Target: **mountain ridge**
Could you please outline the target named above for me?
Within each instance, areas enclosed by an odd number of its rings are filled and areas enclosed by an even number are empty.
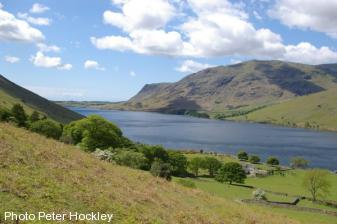
[[[18,103],[22,104],[29,110],[36,110],[44,114],[50,118],[54,120],[62,123],[66,123],[83,118],[83,116],[79,114],[61,106],[50,101],[22,87],[12,82],[0,74],[0,95],[2,100],[0,103],[0,107],[5,107],[9,109],[13,104]]]
[[[278,61],[263,61],[253,60],[233,65],[225,66],[219,66],[205,69],[187,76],[176,82],[170,83],[160,83],[146,84],[138,93],[125,103],[107,105],[102,108],[109,109],[123,109],[149,111],[163,112],[168,113],[183,113],[190,110],[196,111],[215,112],[221,112],[234,109],[258,107],[271,104],[299,96],[307,95],[323,91],[331,88],[337,85],[337,64],[312,65],[308,65],[297,63]]]

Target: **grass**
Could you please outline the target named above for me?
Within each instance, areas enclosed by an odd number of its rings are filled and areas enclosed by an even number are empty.
[[[240,204],[228,199],[207,193],[200,190],[184,187],[176,183],[153,177],[147,172],[127,168],[100,161],[93,156],[83,152],[73,146],[66,145],[9,125],[0,123],[0,223],[5,211],[24,212],[50,211],[63,212],[77,211],[85,213],[90,212],[105,212],[114,214],[114,223],[201,223],[205,224],[212,223],[254,223],[281,224],[300,223],[282,215],[272,212],[265,208]]]
[[[333,88],[326,91],[306,96],[299,97],[277,104],[256,111],[244,116],[235,117],[230,119],[237,120],[245,120],[249,121],[271,123],[279,125],[313,128],[325,130],[337,131],[337,88]]]
[[[187,178],[189,181],[194,183],[197,188],[213,195],[216,196],[222,197],[229,200],[248,199],[252,198],[252,189],[232,185],[222,184],[217,182],[212,179],[208,178]],[[336,224],[336,217],[321,214],[299,211],[295,211],[290,209],[273,207],[262,207],[279,214],[285,215],[290,218],[295,219],[304,224],[315,224],[319,223],[326,224]],[[309,207],[337,211],[337,210],[330,207],[314,204],[309,201],[305,200],[300,202],[299,206]],[[266,195],[268,200],[275,201],[279,201],[288,202],[292,201],[293,197],[285,197],[267,193]],[[257,178],[256,182],[260,180],[268,179],[269,177],[265,178]],[[256,208],[260,207],[257,205],[251,205],[252,207]],[[249,183],[252,178],[248,178],[246,183]],[[179,181],[180,178],[174,178],[174,181]],[[275,182],[274,188],[277,184]]]

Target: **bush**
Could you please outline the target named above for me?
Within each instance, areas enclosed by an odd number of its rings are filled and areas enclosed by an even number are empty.
[[[170,164],[164,162],[160,160],[156,160],[152,163],[151,167],[150,172],[153,176],[164,178],[167,180],[171,180],[171,173]]]
[[[108,161],[108,162],[112,162],[114,161],[113,158],[114,160],[114,155],[111,151],[107,150],[104,150],[96,149],[95,153],[94,151],[93,154],[94,156],[101,160]]]
[[[260,157],[259,157],[256,155],[251,155],[249,158],[249,162],[255,164],[259,163],[260,161]]]
[[[168,161],[171,166],[172,175],[177,176],[183,177],[186,176],[187,172],[187,163],[188,165],[187,159],[181,152],[173,151],[169,151],[168,153],[168,157],[169,155]]]
[[[291,164],[290,164],[292,168],[298,168],[303,169],[307,168],[309,163],[308,160],[303,159],[305,158],[299,157],[294,157],[292,158],[291,159]]]
[[[143,145],[139,145],[138,148],[139,151],[144,154],[145,157],[147,158],[148,162],[146,169],[147,170],[149,170],[150,169],[152,164],[156,159],[165,162],[167,162],[169,158],[168,152],[161,146],[155,146]]]
[[[49,120],[40,120],[31,124],[30,129],[32,131],[40,134],[45,136],[49,138],[52,138],[58,140],[62,134],[62,130],[61,125],[53,121]]]
[[[15,123],[20,127],[26,127],[27,123],[27,116],[22,105],[18,104],[16,104],[12,106],[11,113],[14,118]]]
[[[262,200],[266,201],[267,199],[265,191],[262,190],[262,189],[258,189],[252,192],[253,196],[254,199],[257,200]]]
[[[267,164],[270,165],[275,166],[280,164],[278,159],[275,157],[269,157],[267,160]]]
[[[217,159],[213,157],[205,157],[202,162],[201,167],[202,168],[208,170],[210,176],[213,177],[214,175],[222,165],[222,162],[221,162]]]
[[[127,151],[126,149],[122,149],[113,157],[115,162],[119,165],[127,166],[136,169],[143,169],[147,164],[147,160],[145,156],[141,153],[132,151]]]
[[[237,155],[238,159],[243,161],[247,161],[248,159],[248,154],[244,151],[240,151]]]
[[[181,185],[186,187],[195,189],[196,187],[195,183],[190,180],[182,179],[178,179],[177,183]]]
[[[6,109],[0,109],[0,121],[4,121],[7,122],[11,119],[10,118],[12,115],[10,111]]]
[[[244,183],[244,182],[246,178],[246,174],[244,170],[240,164],[235,162],[231,162],[224,164],[219,170],[215,179],[219,182],[223,183],[226,182],[230,184],[232,184],[232,182],[240,183]]]
[[[37,111],[33,111],[33,112],[29,117],[29,122],[33,123],[38,121],[39,119],[40,121],[40,116],[38,112]]]
[[[65,126],[64,131],[62,137],[62,141],[69,143],[78,144],[85,150],[93,152],[96,148],[105,149],[111,147],[115,148],[119,147],[123,147],[123,143],[126,141],[123,139],[122,132],[117,126],[103,118],[96,115],[92,115],[78,121],[71,122],[70,124]]]

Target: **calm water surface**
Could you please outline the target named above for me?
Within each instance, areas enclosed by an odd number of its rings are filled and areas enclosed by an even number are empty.
[[[115,123],[122,129],[124,135],[135,141],[151,144],[159,144],[169,148],[180,149],[200,149],[235,154],[242,148],[249,153],[258,155],[264,160],[269,156],[277,156],[283,164],[287,164],[290,158],[296,156],[300,156],[305,158],[310,161],[310,166],[326,168],[333,170],[337,169],[337,133],[331,132],[320,132],[302,129],[280,127],[271,125],[231,122],[196,118],[184,116],[144,112],[118,111],[76,108],[70,108],[83,115],[98,114]]]

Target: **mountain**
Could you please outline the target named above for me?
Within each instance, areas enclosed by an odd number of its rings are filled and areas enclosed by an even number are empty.
[[[92,155],[84,152],[73,146],[61,143],[4,123],[0,123],[0,201],[6,203],[0,203],[0,223],[11,223],[3,221],[5,211],[36,213],[41,211],[61,213],[76,212],[87,214],[93,212],[113,214],[113,223],[159,223],[202,224],[211,223],[215,224],[226,223],[292,224],[300,223],[287,217],[273,212],[269,208],[245,205],[231,200],[222,198],[194,189],[181,186],[173,182],[168,182],[163,179],[153,177],[147,172],[120,166],[98,160]],[[46,223],[43,221],[31,221],[28,223]],[[105,221],[97,221],[96,223],[108,223]],[[69,221],[61,223],[75,223]]]
[[[36,110],[46,115],[50,118],[57,121],[62,123],[66,123],[83,118],[83,116],[65,108],[50,101],[30,91],[19,86],[5,78],[4,76],[0,75],[0,107],[11,108],[13,104],[18,103],[23,104],[24,108],[29,112]]]
[[[328,90],[306,96],[298,97],[252,112],[244,116],[229,118],[235,120],[244,120],[256,122],[271,123],[280,125],[301,127],[335,131],[337,131],[337,88],[333,88]]]
[[[175,83],[169,83],[149,84],[144,86],[138,94],[125,103],[112,105],[108,105],[104,108],[117,108],[150,111],[154,111],[172,113],[183,113],[189,110],[195,111],[216,112],[221,112],[231,110],[259,108],[260,107],[296,97],[315,93],[323,91],[337,85],[337,64],[315,66],[302,64],[279,61],[257,61],[255,60],[238,64],[226,66],[222,66],[206,69],[190,75]]]

